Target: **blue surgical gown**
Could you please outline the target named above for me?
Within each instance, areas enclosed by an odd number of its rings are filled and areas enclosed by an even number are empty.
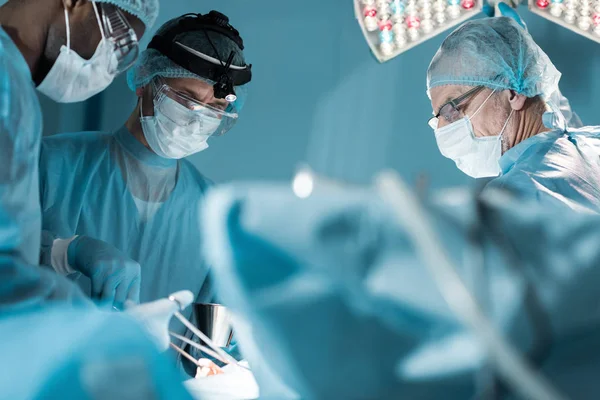
[[[493,390],[505,399],[510,392],[490,367],[485,346],[471,330],[467,329],[442,297],[411,237],[413,222],[399,223],[388,207],[372,190],[334,187],[325,190],[316,185],[310,198],[296,198],[289,184],[248,183],[223,187],[209,194],[202,219],[207,233],[206,252],[213,268],[218,294],[242,322],[234,325],[241,351],[249,359],[264,398],[367,399],[456,399],[484,398]],[[489,189],[480,195],[464,190],[447,190],[423,201],[424,211],[438,236],[435,244],[443,249],[493,325],[569,399],[596,399],[600,390],[597,374],[600,366],[600,312],[597,289],[600,284],[600,216],[579,213],[561,203],[541,205],[538,201],[518,198],[506,192]],[[286,396],[274,375],[299,395]]]
[[[82,309],[70,307],[48,307],[42,311],[3,315],[0,319],[0,351],[2,355],[0,363],[0,396],[4,399],[158,399],[192,399],[181,383],[181,377],[169,362],[167,355],[160,353],[144,333],[143,329],[133,321],[118,313],[104,312],[94,309]]]
[[[142,276],[140,302],[142,303],[166,297],[176,291],[187,289],[197,295],[197,301],[206,302],[212,297],[208,281],[208,268],[199,251],[202,239],[198,222],[198,204],[211,184],[189,161],[161,158],[141,144],[124,126],[115,133],[87,132],[60,134],[44,138],[40,158],[40,187],[43,221],[43,229],[60,238],[69,238],[75,235],[85,235],[107,242],[122,251],[141,265]],[[89,294],[89,279],[81,276],[77,279],[85,292]],[[190,307],[183,313],[189,316],[192,312]],[[184,332],[183,328],[179,323],[177,331]]]
[[[38,306],[48,300],[72,299],[81,297],[77,289],[51,271],[38,267],[39,257],[41,226],[41,218],[38,183],[38,159],[40,147],[42,123],[41,110],[29,68],[21,53],[6,32],[0,26],[0,310]]]
[[[490,181],[485,188],[507,189],[522,198],[535,199],[543,204],[562,203],[575,210],[596,213],[600,211],[600,127],[584,127],[576,129],[561,130],[557,129],[534,136],[518,144],[509,150],[500,158],[501,176]]]

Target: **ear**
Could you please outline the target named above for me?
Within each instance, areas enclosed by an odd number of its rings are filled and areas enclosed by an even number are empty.
[[[512,90],[509,90],[509,102],[511,107],[513,111],[518,111],[522,110],[524,106],[527,99],[527,97],[523,95],[519,94]]]
[[[145,87],[138,87],[135,92],[137,97],[141,98],[143,96]]]

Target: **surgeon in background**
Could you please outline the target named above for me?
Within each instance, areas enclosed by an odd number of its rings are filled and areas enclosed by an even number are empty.
[[[446,38],[430,64],[427,75],[427,91],[431,100],[434,116],[430,121],[441,153],[454,161],[460,170],[473,178],[493,178],[485,187],[506,189],[522,197],[535,199],[545,204],[558,202],[579,211],[598,212],[600,205],[600,131],[597,127],[569,128],[557,105],[547,101],[556,96],[560,74],[547,56],[520,25],[511,18],[499,17],[466,22]]]
[[[187,289],[196,294],[198,302],[208,302],[213,298],[208,279],[209,269],[200,252],[202,238],[198,224],[198,203],[212,184],[185,157],[206,150],[210,136],[225,134],[235,124],[245,97],[245,86],[251,79],[250,66],[245,64],[243,40],[224,15],[213,11],[207,15],[187,14],[169,21],[161,27],[128,76],[128,83],[139,99],[128,120],[115,132],[82,132],[54,135],[43,140],[40,161],[40,192],[43,216],[44,244],[42,257],[61,274],[80,273],[79,283],[88,294],[119,307],[129,298],[145,302],[168,296],[172,292]],[[141,278],[136,272],[137,262],[141,267]],[[121,260],[134,260],[133,264]]]
[[[10,0],[0,8],[0,158],[2,165],[0,169],[0,277],[0,310],[38,305],[50,299],[69,299],[82,297],[76,287],[52,272],[38,268],[41,230],[38,169],[42,122],[41,110],[34,87],[58,102],[73,102],[85,100],[107,87],[116,75],[130,66],[138,55],[137,39],[153,24],[158,12],[158,0],[115,0],[94,2],[85,0]],[[120,33],[119,43],[113,36]]]

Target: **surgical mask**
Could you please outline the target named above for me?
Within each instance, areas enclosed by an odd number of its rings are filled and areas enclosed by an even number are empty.
[[[154,116],[144,116],[142,112],[142,107],[140,104],[140,110],[141,116],[140,120],[145,137],[151,149],[158,155],[164,158],[175,159],[180,159],[204,150],[208,147],[207,140],[219,127],[221,122],[219,118],[208,115],[204,115],[187,123],[180,121],[176,122],[167,117],[158,107],[154,106]],[[183,112],[186,108],[166,96],[160,101],[167,102],[162,107],[168,107],[176,113],[179,108]]]
[[[118,62],[112,43],[105,36],[100,21],[96,4],[92,2],[100,28],[102,38],[91,60],[86,60],[70,48],[70,30],[68,13],[65,8],[65,15],[67,39],[67,45],[61,47],[59,55],[49,72],[37,89],[42,93],[59,103],[70,103],[83,101],[102,91],[108,87],[116,75],[116,69]]]
[[[498,176],[501,172],[499,161],[502,154],[502,135],[512,115],[512,110],[501,131],[497,136],[482,137],[476,137],[474,133],[474,129],[471,121],[479,112],[495,92],[493,91],[471,117],[466,116],[461,119],[441,128],[435,129],[435,135],[438,146],[442,155],[454,161],[459,169],[466,174],[474,178],[481,178]]]

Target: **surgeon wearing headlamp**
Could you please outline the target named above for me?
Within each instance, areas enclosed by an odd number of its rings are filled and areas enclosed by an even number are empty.
[[[85,275],[78,283],[93,297],[119,307],[127,300],[146,302],[166,297],[171,293],[186,289],[197,295],[196,301],[210,302],[212,294],[208,279],[209,270],[200,253],[202,239],[198,225],[198,204],[211,184],[185,157],[207,149],[207,139],[227,133],[236,123],[246,95],[245,85],[251,80],[251,66],[245,63],[242,39],[223,14],[213,11],[207,15],[187,14],[169,21],[161,27],[128,75],[128,84],[138,97],[138,103],[125,125],[114,133],[79,133],[55,135],[44,139],[40,158],[41,196],[44,229],[42,259],[60,273]]]

